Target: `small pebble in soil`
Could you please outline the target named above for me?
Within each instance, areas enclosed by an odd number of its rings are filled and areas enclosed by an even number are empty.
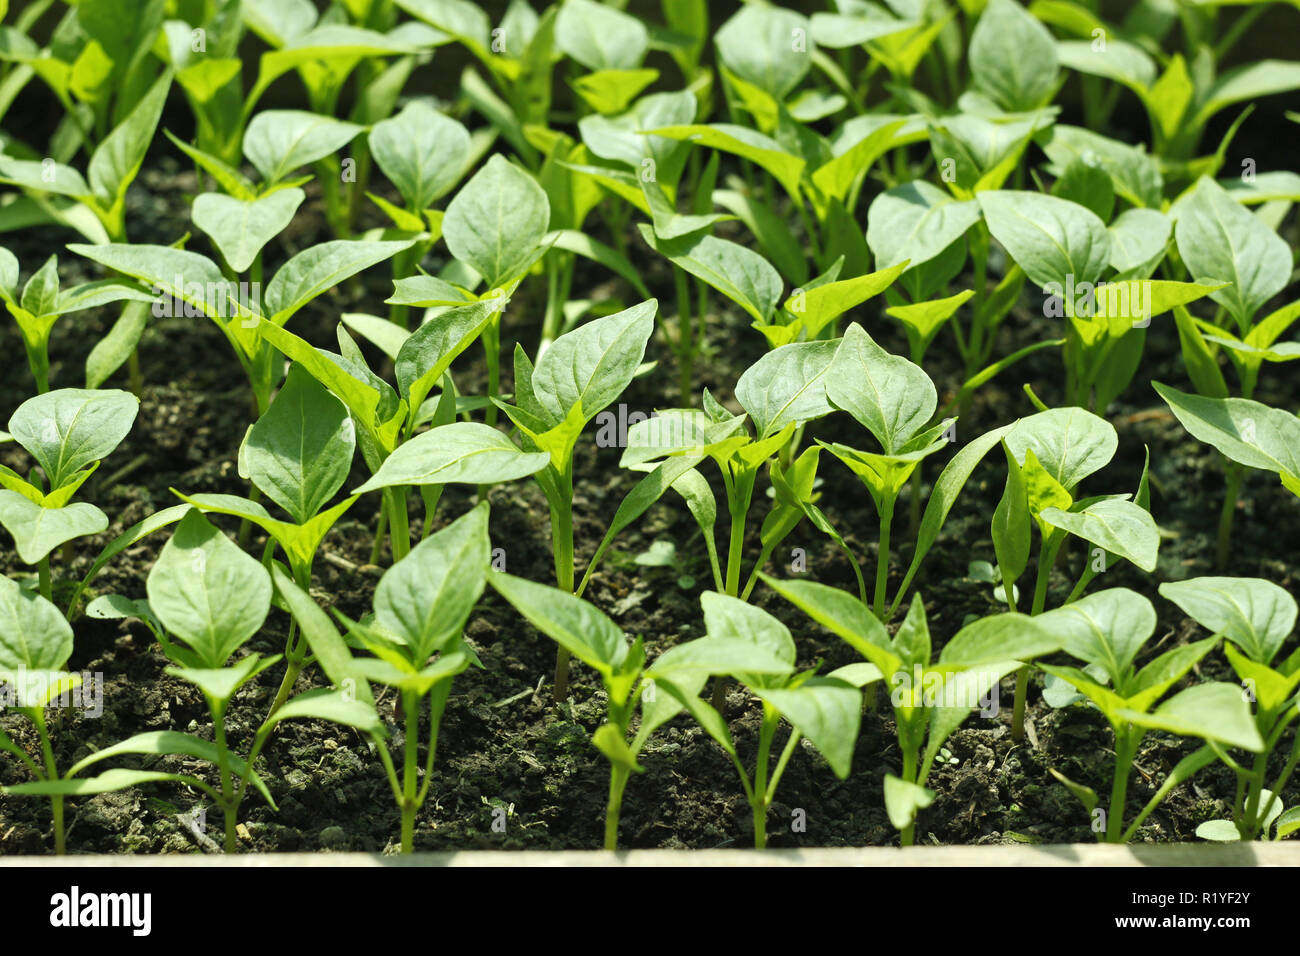
[[[319,839],[321,846],[327,849],[340,849],[346,847],[348,841],[347,836],[342,827],[336,825],[324,828],[319,835]]]

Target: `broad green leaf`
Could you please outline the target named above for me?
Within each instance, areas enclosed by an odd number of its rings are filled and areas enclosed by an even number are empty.
[[[1118,448],[1118,437],[1113,425],[1080,407],[1050,409],[1019,420],[1009,430],[1005,443],[1023,466],[1026,451],[1032,449],[1038,460],[1056,482],[1071,492],[1084,479],[1110,462]]]
[[[578,408],[583,422],[588,421],[621,395],[631,381],[644,356],[645,346],[654,330],[657,300],[651,299],[623,311],[591,321],[557,338],[543,354],[534,368],[531,385],[534,396],[552,425],[561,423]]]
[[[543,244],[553,248],[575,253],[596,262],[625,279],[643,298],[650,298],[649,294],[635,266],[619,251],[577,230],[568,229],[555,231],[547,235]]]
[[[361,271],[386,260],[411,246],[414,239],[394,241],[335,240],[317,244],[295,255],[279,269],[266,288],[265,301],[272,322],[283,326],[292,315],[313,299]]]
[[[98,507],[84,502],[69,504],[59,507],[47,507],[36,503],[16,491],[6,488],[0,490],[0,523],[13,538],[18,556],[23,563],[34,565],[61,544],[79,537],[100,533],[108,528],[108,518]]]
[[[230,666],[217,668],[169,667],[164,670],[167,675],[177,677],[195,685],[206,696],[216,701],[229,701],[241,687],[257,676],[261,672],[278,662],[280,655],[263,658],[256,652],[240,659]]]
[[[418,211],[427,209],[455,185],[470,155],[471,144],[470,135],[463,125],[421,101],[412,101],[395,116],[375,124],[368,136],[368,144],[377,164],[399,190],[409,210]]]
[[[886,454],[897,454],[923,428],[929,424],[937,405],[937,392],[928,375],[918,366],[900,356],[892,355],[879,346],[859,325],[850,324],[836,351],[825,379],[826,396],[833,405],[848,412],[879,441]]]
[[[767,353],[742,373],[735,387],[736,398],[753,421],[759,438],[770,437],[789,425],[801,424],[828,414],[834,410],[827,396],[828,374],[841,340],[789,344]]]
[[[1163,180],[1157,160],[1141,147],[1130,145],[1083,128],[1058,124],[1049,128],[1041,146],[1060,174],[1073,160],[1080,159],[1098,165],[1111,175],[1116,194],[1138,206],[1158,209],[1161,205]]]
[[[457,259],[473,268],[483,277],[489,288],[499,288],[522,275],[536,259],[539,246],[547,230],[550,210],[546,194],[531,176],[499,155],[494,155],[461,189],[449,204],[443,222],[443,234],[448,248]]]
[[[471,345],[498,316],[504,300],[489,299],[459,307],[449,308],[435,316],[410,335],[402,345],[395,360],[395,372],[401,394],[411,409],[418,409],[434,385],[439,381],[455,359]]]
[[[1166,731],[1183,736],[1193,736],[1215,741],[1257,753],[1264,750],[1264,744],[1240,688],[1230,683],[1211,682],[1190,687],[1178,693],[1149,714],[1126,710],[1120,712],[1122,717],[1140,726]]]
[[[666,126],[645,131],[650,134],[668,139],[688,141],[698,145],[730,153],[755,163],[771,174],[793,199],[798,197],[800,180],[805,166],[805,160],[787,149],[776,141],[752,129],[732,124],[716,123]]]
[[[868,212],[867,242],[881,267],[905,262],[914,267],[932,260],[965,234],[980,217],[980,205],[974,200],[958,201],[948,192],[921,180],[887,189],[873,200]]]
[[[1041,520],[1055,527],[1063,529],[1131,562],[1149,573],[1155,571],[1159,541],[1159,531],[1149,512],[1133,502],[1120,499],[1106,499],[1089,505],[1081,511],[1065,511],[1055,508],[1044,509],[1039,514]]]
[[[814,621],[841,638],[880,669],[887,680],[902,665],[901,658],[893,651],[889,636],[881,623],[866,605],[847,592],[814,582],[775,579],[760,573],[761,579],[781,596],[802,610]]]
[[[1070,163],[1052,186],[1051,195],[1074,202],[1090,210],[1104,222],[1108,222],[1113,216],[1115,200],[1114,186],[1109,174],[1097,166],[1080,159]]]
[[[285,188],[252,200],[243,200],[216,193],[205,193],[195,198],[192,209],[192,218],[197,227],[210,236],[232,270],[238,273],[246,272],[266,244],[286,227],[305,198],[305,192],[296,188]]]
[[[623,70],[638,67],[644,58],[649,44],[649,34],[643,21],[622,11],[592,0],[564,0],[555,21],[555,45],[562,52],[590,70]]]
[[[900,264],[861,276],[822,284],[810,289],[798,290],[785,303],[786,310],[797,317],[809,339],[816,338],[824,328],[840,316],[888,288],[904,270],[905,264]]]
[[[966,290],[951,296],[935,300],[889,307],[885,314],[896,319],[903,324],[915,351],[923,352],[946,321],[953,316],[960,307],[973,297],[974,290]]]
[[[1109,263],[1111,267],[1122,273],[1148,266],[1162,258],[1172,231],[1172,223],[1164,214],[1150,209],[1134,208],[1123,211],[1108,227],[1111,243]]]
[[[1144,91],[1156,80],[1156,65],[1149,55],[1138,45],[1108,35],[1101,50],[1093,40],[1069,40],[1057,42],[1056,49],[1058,59],[1063,66],[1077,71],[1118,81],[1131,89]]]
[[[1038,193],[1006,190],[987,190],[979,193],[977,197],[990,231],[1033,282],[1042,287],[1055,286],[1058,296],[1064,286],[1096,281],[1108,265],[1110,256],[1110,238],[1104,223],[1088,209],[1070,201]]]
[[[1008,593],[1028,565],[1032,533],[1026,486],[1022,470],[1004,443],[1003,447],[1008,461],[1008,475],[1003,494],[995,508],[991,524],[991,534],[1004,588]]]
[[[65,667],[73,649],[73,631],[58,609],[43,597],[22,589],[14,580],[0,576],[0,668],[7,670],[58,671]]]
[[[77,169],[58,163],[17,159],[0,155],[0,182],[21,187],[26,190],[56,194],[81,199],[90,199],[91,189]]]
[[[586,601],[558,589],[500,572],[488,574],[488,583],[508,601],[533,625],[577,658],[595,669],[607,678],[619,669],[628,655],[629,647],[625,635],[607,616]]]
[[[337,152],[364,130],[361,126],[310,112],[297,110],[268,110],[257,113],[248,124],[243,141],[243,152],[261,174],[266,184],[273,185],[285,179],[297,169]]]
[[[221,668],[232,654],[259,630],[269,610],[272,587],[269,575],[259,562],[242,551],[196,510],[187,514],[160,553],[145,582],[150,607],[167,630],[190,645],[206,668]]]
[[[741,677],[759,687],[765,686],[765,681],[775,678],[774,686],[782,685],[794,669],[795,664],[773,653],[771,649],[745,637],[724,637],[706,636],[674,647],[663,653],[645,673],[648,678],[655,679],[661,676],[680,681],[695,671],[712,675],[729,675]]]
[[[384,462],[374,476],[355,490],[357,494],[391,486],[420,485],[439,485],[451,483],[480,484],[498,484],[526,477],[545,467],[550,457],[542,452],[524,452],[499,430],[477,422],[455,422],[431,429],[400,445]]]
[[[1263,97],[1300,89],[1300,64],[1290,61],[1266,59],[1245,64],[1222,74],[1205,93],[1204,101],[1194,122],[1197,127],[1201,126],[1218,111],[1236,102],[1254,101]]]
[[[218,266],[207,257],[197,253],[160,245],[115,243],[102,245],[69,244],[68,248],[78,254],[149,285],[159,292],[180,300],[213,317],[233,315],[238,311],[230,300],[237,290],[225,277]]]
[[[1041,625],[1041,616],[1032,618],[1026,615],[1008,612],[983,617],[962,628],[945,645],[939,656],[939,663],[971,670],[984,666],[1011,660],[1028,661],[1057,651],[1062,645],[1061,637],[1051,629]]]
[[[1259,578],[1223,577],[1205,576],[1178,582],[1169,582],[1159,585],[1159,592],[1209,631],[1223,636],[1238,645],[1251,660],[1263,664],[1269,664],[1295,629],[1297,614],[1297,601],[1283,588],[1272,582]]]
[[[764,4],[744,4],[714,35],[719,60],[736,75],[777,99],[783,99],[793,90],[808,71],[811,64],[810,23],[803,15],[794,11]]]
[[[848,777],[862,715],[862,692],[847,681],[827,677],[812,677],[795,687],[777,688],[751,688],[756,695],[772,706],[817,747],[840,780]]]
[[[710,639],[738,640],[758,645],[789,666],[792,672],[796,657],[796,647],[788,629],[773,616],[747,602],[713,591],[706,591],[700,596],[706,633]]]
[[[649,175],[661,184],[676,186],[689,151],[689,145],[667,136],[650,135],[652,131],[665,127],[677,127],[694,122],[698,106],[696,98],[688,89],[672,93],[655,93],[640,98],[626,112],[614,117],[593,115],[584,117],[577,122],[584,145],[595,156],[630,166],[638,178]],[[639,183],[632,186],[639,196]]]
[[[642,223],[638,226],[647,244],[666,257],[677,267],[700,279],[729,298],[761,323],[770,323],[782,291],[782,280],[774,267],[762,256],[736,243],[708,235],[704,235],[673,240],[659,240],[647,224]]]
[[[285,720],[296,719],[323,720],[339,725],[352,727],[369,734],[384,736],[385,728],[372,703],[364,703],[349,691],[319,688],[299,695],[289,700],[274,712],[263,725],[259,732],[268,732],[270,727]]]
[[[971,34],[969,52],[971,74],[977,86],[991,95],[1004,108],[1010,111],[1031,110],[1043,104],[1055,90],[1058,76],[1058,62],[1056,42],[1046,27],[1014,0],[990,0]]]
[[[607,69],[590,73],[572,80],[571,84],[587,104],[599,114],[608,115],[624,111],[646,87],[658,79],[659,71],[655,69]]]
[[[21,404],[8,421],[8,429],[14,439],[25,448],[42,467],[52,491],[67,483],[84,467],[109,455],[129,433],[138,411],[140,401],[128,392],[116,390],[57,389],[29,399]]]
[[[1249,467],[1273,471],[1293,481],[1300,477],[1300,418],[1280,409],[1275,409],[1255,401],[1238,398],[1208,398],[1183,392],[1154,381],[1153,386],[1169,406],[1185,429],[1198,440],[1210,444],[1232,460]]]
[[[91,156],[88,167],[88,176],[91,188],[107,209],[115,207],[124,200],[126,189],[138,172],[154,135],[171,83],[171,73],[167,70],[140,99],[130,114],[100,143]]]
[[[1120,687],[1130,673],[1139,650],[1154,632],[1157,621],[1154,608],[1149,600],[1130,589],[1117,587],[1103,590],[1079,599],[1066,606],[1040,614],[1034,619],[1040,627],[1056,635],[1067,654],[1088,664],[1102,667],[1115,687]]]
[[[249,430],[242,449],[241,462],[254,484],[284,509],[300,526],[314,517],[342,486],[350,470],[355,449],[355,428],[346,407],[302,367],[295,364],[291,368],[284,384],[266,412]]]
[[[798,238],[790,231],[788,222],[758,197],[731,190],[714,190],[711,197],[714,204],[723,207],[742,221],[754,236],[763,254],[779,271],[786,280],[797,286],[803,287],[809,280],[804,248]]]
[[[1194,279],[1205,282],[1230,282],[1229,286],[1211,294],[1211,298],[1229,311],[1244,331],[1260,308],[1287,285],[1290,278],[1292,259],[1290,250],[1280,236],[1252,214],[1212,179],[1205,177],[1200,180],[1191,195],[1180,201],[1174,230],[1180,255]]]

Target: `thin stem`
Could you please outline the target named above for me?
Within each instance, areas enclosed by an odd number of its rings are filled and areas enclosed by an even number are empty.
[[[1129,775],[1140,738],[1134,731],[1127,731],[1117,735],[1115,776],[1113,780],[1109,812],[1106,824],[1106,841],[1113,843],[1120,842],[1123,830],[1122,826]]]
[[[29,714],[38,732],[46,769],[46,780],[55,781],[60,779],[44,715],[43,707],[35,707],[30,710]],[[64,796],[52,796],[51,802],[55,847],[55,853],[62,856],[65,852]]]
[[[49,555],[47,554],[38,560],[38,575],[39,589],[41,596],[47,600],[52,602],[52,582]]]
[[[401,853],[408,854],[413,851],[413,836],[415,816],[418,805],[416,801],[417,770],[418,764],[418,698],[414,691],[403,691],[404,729],[405,733],[402,796],[400,804],[401,812]]]
[[[383,488],[383,500],[389,516],[390,535],[393,563],[397,563],[410,552],[410,537],[405,486]]]
[[[629,776],[629,768],[621,764],[611,764],[610,785],[605,824],[604,849],[612,851],[617,849],[619,821],[624,790]]]
[[[224,851],[229,854],[237,852],[237,805],[232,785],[232,778],[225,727],[225,702],[220,702],[210,697],[208,701],[214,728],[214,737],[218,752],[218,763],[225,828],[225,838]]]
[[[885,616],[885,602],[888,579],[889,553],[894,500],[885,503],[881,511],[876,574],[873,601],[873,610],[878,619],[884,620]]]
[[[1219,519],[1216,554],[1216,566],[1220,571],[1226,568],[1229,554],[1232,524],[1241,488],[1244,470],[1242,466],[1225,458],[1225,470],[1226,486],[1225,495]]]
[[[574,554],[572,512],[572,474],[567,468],[565,474],[557,474],[555,483],[558,498],[550,501],[550,509],[555,575],[558,588],[566,593],[574,593]],[[557,647],[554,692],[554,699],[558,704],[568,696],[570,653],[562,647]]]

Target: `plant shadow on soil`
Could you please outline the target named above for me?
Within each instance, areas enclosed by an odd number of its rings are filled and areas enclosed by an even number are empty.
[[[433,784],[414,833],[416,849],[593,848],[601,845],[609,770],[588,736],[604,719],[603,695],[594,674],[577,666],[571,701],[557,710],[549,695],[554,648],[489,589],[465,631],[485,666],[457,677],[443,723]],[[108,533],[77,543],[71,564],[55,561],[63,593],[113,535],[176,500],[169,491],[244,493],[234,457],[250,415],[247,385],[221,333],[206,318],[153,321],[140,348],[146,388],[137,425],[83,493],[113,518]],[[1001,717],[973,717],[950,738],[929,783],[939,796],[920,817],[916,840],[926,843],[1091,842],[1090,820],[1048,768],[1108,793],[1113,738],[1099,713],[1082,705],[1053,710],[1031,691],[1028,741],[1012,742],[1008,725],[1012,680],[1001,685]],[[369,742],[349,728],[297,721],[281,724],[261,766],[280,812],[250,796],[242,810],[241,851],[393,850],[399,819],[382,767]],[[1208,573],[1223,476],[1211,452],[1184,433],[1142,378],[1107,413],[1121,435],[1117,459],[1097,476],[1102,492],[1133,491],[1150,447],[1154,513],[1165,534],[1157,576],[1117,565],[1092,586],[1130,586],[1156,601],[1162,625],[1141,660],[1196,636],[1196,627],[1154,592],[1157,582]],[[733,768],[704,732],[681,716],[655,734],[641,759],[647,771],[630,781],[622,813],[620,846],[699,848],[750,845],[751,817]],[[167,662],[143,625],[80,618],[70,668],[103,674],[104,709],[97,719],[64,710],[51,723],[59,766],[143,730],[177,729],[211,737],[210,719],[197,690],[162,673]],[[694,522],[670,495],[618,539],[586,595],[632,635],[645,635],[650,656],[701,633],[698,594],[709,578]],[[771,846],[854,846],[897,842],[883,805],[882,774],[899,769],[892,719],[882,691],[879,708],[864,715],[851,777],[840,782],[806,741],[795,753],[768,818]],[[937,644],[956,633],[966,616],[998,612],[989,586],[966,577],[970,561],[994,559],[987,520],[1001,492],[1001,472],[985,463],[970,481],[918,579]],[[209,845],[186,821],[203,796],[174,786],[131,790],[70,801],[68,843],[73,852],[197,852]],[[1297,580],[1286,542],[1300,540],[1300,511],[1270,476],[1249,475],[1236,521],[1230,574],[1264,576],[1296,593]],[[380,570],[368,564],[377,498],[368,495],[335,527],[316,562],[313,595],[353,617],[367,611]],[[535,580],[553,581],[546,502],[534,484],[523,482],[491,490],[493,542],[507,547],[507,569]],[[636,474],[618,470],[618,448],[596,448],[591,427],[578,451],[575,515],[579,572]],[[194,193],[194,176],[164,159],[130,192],[132,236],[166,243],[188,230],[186,195]],[[1019,389],[1027,381],[1050,403],[1060,378],[1056,352],[1040,352],[980,390],[958,440],[1033,412]],[[762,339],[713,294],[708,341],[695,381],[735,408],[731,389],[739,372],[761,355]],[[1234,781],[1218,764],[1175,792],[1140,828],[1140,841],[1191,840],[1197,823],[1224,814]],[[876,520],[864,488],[832,458],[822,458],[822,506],[871,574]],[[382,312],[387,280],[378,268],[317,301],[295,320],[295,331],[327,347],[340,311]],[[47,801],[0,796],[0,854],[47,853],[52,844]],[[79,387],[86,353],[115,317],[103,308],[55,326],[53,384]],[[831,668],[856,660],[853,651],[760,587],[754,601],[790,626],[800,649],[800,665]],[[1127,814],[1135,814],[1191,744],[1153,733],[1137,756]],[[167,535],[161,532],[121,554],[95,581],[94,592],[144,596],[144,579]],[[229,716],[232,746],[244,752],[275,694],[281,674],[274,667],[239,693]],[[808,577],[853,589],[851,569],[834,546],[804,522],[780,550],[805,549]],[[647,353],[660,368],[636,381],[622,399],[632,411],[674,406],[674,358],[660,335]],[[93,277],[89,265],[61,249],[74,236],[50,230],[10,237],[24,268],[58,251],[64,282]],[[0,324],[0,353],[11,357],[0,381],[0,407],[6,415],[32,392],[16,329]],[[1149,335],[1143,369],[1170,383],[1184,382],[1175,334],[1158,320]],[[542,291],[527,282],[506,313],[504,355],[520,329],[531,352]],[[1050,321],[1020,307],[1004,325],[997,355],[1058,333]],[[726,714],[747,766],[757,739],[760,708],[733,688]],[[631,558],[659,539],[675,542],[697,584],[684,591],[673,569],[640,567]],[[325,231],[315,203],[276,242],[284,259]],[[850,313],[891,351],[907,353],[903,338],[874,303]],[[960,368],[940,338],[926,361],[945,401],[960,377]],[[810,427],[809,437],[860,443],[864,435],[839,414]],[[1264,381],[1259,398],[1282,407],[1298,406],[1295,382],[1283,373]],[[276,609],[248,650],[282,651],[288,617]],[[477,346],[457,363],[459,387],[481,392],[486,376]],[[580,265],[574,288],[599,296],[627,291]],[[648,253],[639,258],[652,291],[673,288],[666,264]],[[449,488],[433,521],[439,527],[469,507],[467,493]],[[139,765],[216,777],[207,765],[171,756]],[[36,742],[25,720],[10,713],[0,720],[30,752]],[[766,499],[759,486],[746,554],[753,556]],[[1218,655],[1203,661],[1201,678],[1234,679]],[[0,759],[0,785],[26,779],[16,760]],[[7,548],[0,551],[0,574],[30,574]],[[379,695],[380,713],[398,734],[392,691]],[[24,452],[0,445],[0,462],[25,471]],[[1059,563],[1048,605],[1062,600],[1070,585]],[[905,544],[892,560],[891,589],[910,556]],[[311,673],[299,679],[298,692],[321,680]],[[671,295],[663,295],[660,312],[672,316]],[[349,488],[365,479],[359,460]],[[768,570],[788,576],[784,557]],[[423,512],[412,496],[414,528]],[[925,471],[927,491],[940,466]],[[1300,800],[1294,783],[1284,802]]]

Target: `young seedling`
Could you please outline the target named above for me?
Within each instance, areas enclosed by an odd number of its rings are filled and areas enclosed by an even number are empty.
[[[873,665],[849,665],[819,677],[814,670],[796,672],[796,647],[788,629],[768,613],[742,600],[713,592],[701,594],[706,636],[665,651],[645,673],[661,690],[682,705],[726,752],[737,772],[752,812],[755,848],[764,849],[767,843],[767,816],[784,773],[801,740],[806,737],[818,749],[840,780],[848,778],[862,714],[862,687],[881,677]],[[761,701],[763,713],[753,774],[745,769],[725,720],[716,709],[698,696],[700,683],[709,675],[734,678]],[[775,766],[771,761],[775,736],[783,719],[792,726]],[[696,676],[694,685],[683,679]]]
[[[936,794],[925,786],[936,757],[947,738],[978,708],[984,717],[996,717],[999,682],[1026,662],[1059,650],[1061,641],[1025,615],[1009,612],[978,619],[955,633],[932,663],[932,640],[922,600],[915,594],[906,618],[892,638],[867,605],[845,592],[813,582],[778,580],[762,575],[768,585],[818,623],[847,642],[867,660],[890,691],[902,761],[899,775],[885,774],[886,808],[904,846],[912,845],[917,814],[932,803]]]
[[[385,572],[375,591],[373,615],[357,623],[337,614],[351,635],[375,657],[353,659],[352,668],[363,678],[395,689],[401,697],[404,733],[400,778],[386,743],[377,744],[401,817],[401,851],[412,853],[415,820],[432,784],[439,729],[454,677],[479,660],[462,636],[466,622],[484,589],[490,566],[491,547],[488,535],[488,506],[483,502],[445,528],[429,536]],[[337,634],[309,597],[298,588],[290,605],[305,634]],[[424,764],[419,763],[419,717],[427,700],[430,727]],[[282,594],[291,589],[291,582],[276,580]]]
[[[131,612],[150,623],[172,665],[166,673],[194,685],[205,697],[213,723],[213,741],[174,731],[150,731],[97,751],[69,768],[62,781],[20,785],[13,793],[74,795],[98,793],[139,783],[172,780],[202,789],[224,815],[224,851],[236,852],[238,813],[250,781],[273,809],[275,801],[252,766],[278,723],[291,718],[327,720],[349,726],[378,737],[384,731],[369,698],[360,696],[354,687],[310,691],[287,702],[259,726],[246,758],[234,753],[227,739],[227,715],[238,690],[280,659],[280,654],[265,658],[254,652],[229,663],[232,657],[261,628],[271,605],[272,583],[269,572],[211,525],[197,510],[190,509],[164,547],[146,581],[147,604]],[[216,788],[194,776],[113,769],[94,777],[73,779],[78,773],[104,760],[123,755],[182,755],[214,764],[219,778]],[[331,649],[313,648],[324,659]],[[334,648],[334,657],[347,651]]]
[[[262,529],[283,553],[298,587],[310,590],[313,560],[326,534],[359,497],[355,494],[331,507],[326,507],[347,479],[356,449],[355,427],[344,404],[295,363],[271,406],[248,431],[239,453],[240,475],[287,513],[289,521],[275,518],[258,502],[232,494],[175,494],[203,512],[233,515]],[[291,627],[285,654],[286,672],[270,714],[284,704],[304,666],[310,647],[304,636]],[[272,558],[269,547],[263,563]]]
[[[622,394],[637,372],[653,329],[658,302],[652,299],[623,311],[589,322],[557,339],[533,365],[520,347],[515,352],[515,405],[495,400],[520,430],[525,451],[548,453],[550,462],[534,476],[549,503],[556,582],[560,590],[571,593],[575,590],[572,510],[574,449],[583,429],[594,417]],[[569,652],[562,646],[557,651],[555,698],[562,701],[567,693]]]
[[[9,432],[40,466],[26,480],[11,469],[0,465],[0,523],[12,535],[20,561],[38,568],[39,592],[48,602],[53,599],[50,552],[67,541],[106,530],[109,518],[97,507],[85,502],[71,502],[72,497],[130,431],[140,405],[137,399],[127,392],[112,390],[57,389],[27,400],[13,413],[8,424]]]
[[[1300,741],[1293,741],[1290,753],[1271,787],[1266,787],[1269,757],[1278,750],[1283,733],[1300,715],[1293,695],[1300,684],[1300,654],[1294,653],[1276,665],[1274,661],[1294,631],[1297,614],[1296,600],[1285,590],[1272,582],[1257,578],[1202,577],[1160,585],[1159,592],[1201,625],[1225,641],[1225,655],[1242,682],[1243,696],[1255,705],[1254,723],[1265,745],[1250,767],[1243,766],[1213,747],[1227,765],[1239,776],[1231,820],[1211,820],[1197,827],[1197,836],[1224,841],[1267,839],[1275,822],[1278,840],[1300,827],[1300,814],[1295,807],[1285,812],[1281,795],[1300,758]]]
[[[19,327],[27,354],[28,363],[39,393],[49,392],[49,342],[53,326],[62,316],[119,301],[151,302],[154,298],[131,284],[111,279],[83,283],[65,290],[60,289],[57,267],[57,256],[51,256],[39,270],[32,274],[19,294],[19,263],[10,251],[0,246],[0,297]]]
[[[1070,780],[1054,769],[1051,773],[1082,802],[1099,841],[1128,843],[1141,825],[1173,789],[1214,760],[1224,745],[1260,754],[1265,748],[1240,687],[1228,683],[1208,682],[1188,687],[1161,703],[1161,699],[1219,642],[1217,636],[1170,649],[1138,669],[1134,660],[1154,632],[1157,622],[1154,608],[1146,598],[1126,588],[1110,588],[1035,618],[1037,625],[1057,637],[1064,651],[1087,666],[1100,669],[1100,678],[1078,667],[1038,664],[1044,671],[1070,684],[1103,714],[1115,733],[1115,759],[1109,808],[1101,808],[1099,796],[1092,788]],[[1179,762],[1126,829],[1124,823],[1129,779],[1141,742],[1151,729],[1204,740],[1205,744]]]

